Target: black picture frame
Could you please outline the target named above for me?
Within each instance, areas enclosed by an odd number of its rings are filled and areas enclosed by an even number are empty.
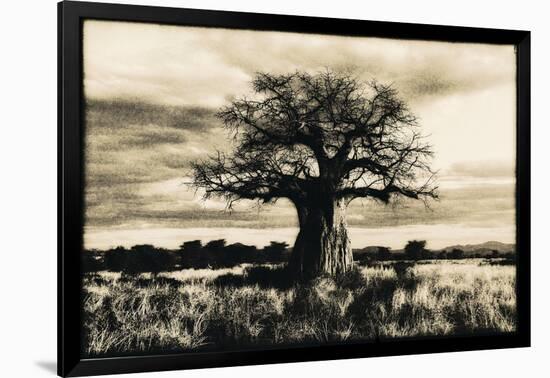
[[[64,1],[58,4],[58,375],[63,376],[75,376],[139,372],[336,359],[520,347],[530,347],[530,31],[522,31],[337,19],[159,7]],[[398,339],[354,344],[300,347],[298,352],[293,348],[144,356],[89,359],[82,359],[80,355],[81,309],[81,281],[79,252],[83,244],[83,138],[84,134],[82,75],[82,21],[86,19],[116,20],[181,25],[342,35],[502,44],[515,44],[517,51],[517,162],[516,169],[517,283],[518,329],[513,334],[500,335]]]

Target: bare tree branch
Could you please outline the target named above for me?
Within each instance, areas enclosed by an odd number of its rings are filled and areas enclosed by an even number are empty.
[[[435,173],[430,170],[431,147],[420,134],[417,120],[397,94],[397,90],[390,85],[383,85],[374,81],[365,84],[350,75],[327,71],[313,75],[301,72],[284,75],[257,74],[251,85],[258,96],[253,99],[237,99],[218,113],[226,128],[233,133],[237,147],[231,157],[220,153],[207,160],[193,164],[195,186],[204,188],[207,196],[218,195],[232,202],[241,199],[257,199],[263,202],[270,202],[282,197],[290,199],[296,203],[322,193],[334,199],[347,199],[371,197],[386,203],[392,198],[399,196],[416,199],[437,198],[437,188],[434,184]]]

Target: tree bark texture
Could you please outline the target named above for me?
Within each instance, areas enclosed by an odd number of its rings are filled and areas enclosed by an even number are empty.
[[[300,230],[294,246],[290,263],[291,270],[301,278],[308,279],[324,274],[333,276],[350,271],[353,264],[353,258],[350,240],[347,232],[346,211],[346,204],[342,201],[335,201],[329,200],[307,205],[297,205]]]

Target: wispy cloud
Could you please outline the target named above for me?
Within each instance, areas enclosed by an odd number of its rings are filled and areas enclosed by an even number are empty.
[[[162,25],[99,21],[86,21],[84,25],[84,66],[86,95],[93,98],[132,97],[151,102],[176,105],[220,106],[234,96],[246,92],[253,74],[258,71],[285,72],[295,70],[318,71],[327,67],[351,69],[364,79],[375,79],[394,83],[409,100],[418,101],[423,98],[458,92],[466,92],[500,85],[514,79],[515,65],[513,46],[415,41],[403,41],[391,39],[350,37],[274,32],[182,27]]]

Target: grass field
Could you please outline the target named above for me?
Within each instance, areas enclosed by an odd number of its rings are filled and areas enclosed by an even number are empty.
[[[324,277],[307,284],[291,284],[281,267],[267,265],[256,267],[243,265],[230,269],[189,269],[155,275],[123,276],[119,273],[108,272],[90,273],[84,277],[84,333],[83,356],[113,356],[117,355],[245,348],[261,345],[339,342],[385,338],[504,332],[513,332],[516,326],[515,266],[495,264],[483,259],[421,261],[416,263],[388,262],[361,267],[337,280]]]

